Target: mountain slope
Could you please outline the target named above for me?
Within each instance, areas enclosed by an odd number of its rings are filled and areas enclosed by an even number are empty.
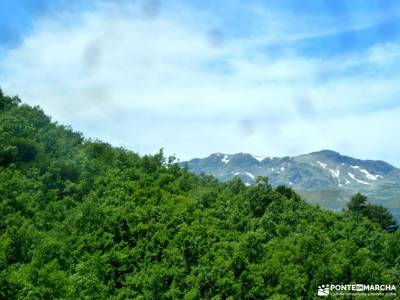
[[[232,155],[217,153],[203,159],[193,159],[182,164],[187,164],[189,170],[197,174],[204,173],[214,176],[223,181],[238,177],[248,185],[254,183],[258,176],[267,176],[272,186],[287,185],[306,196],[310,202],[319,203],[327,207],[335,209],[341,209],[352,194],[359,192],[366,194],[374,203],[386,205],[398,218],[400,214],[400,170],[383,161],[361,160],[346,156],[330,150],[323,150],[318,152],[292,157],[260,157],[244,153],[240,153]]]

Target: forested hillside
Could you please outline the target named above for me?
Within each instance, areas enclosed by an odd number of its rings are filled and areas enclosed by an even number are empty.
[[[259,178],[257,184],[247,187],[238,179],[222,183],[210,176],[196,176],[179,167],[173,158],[166,159],[161,152],[151,156],[141,156],[121,148],[115,148],[103,142],[87,140],[80,134],[53,122],[38,108],[21,104],[18,98],[6,97],[0,93],[0,299],[268,299],[303,299],[316,297],[317,286],[323,284],[344,284],[355,283],[400,285],[400,232],[388,233],[379,225],[356,213],[350,211],[335,213],[308,204],[289,188],[283,187],[272,188],[266,178]]]

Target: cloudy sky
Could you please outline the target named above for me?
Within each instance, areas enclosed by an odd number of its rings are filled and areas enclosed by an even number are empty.
[[[40,106],[55,120],[84,133],[87,137],[98,138],[117,146],[122,146],[142,154],[156,152],[161,148],[183,160],[195,157],[203,157],[213,152],[233,153],[246,152],[263,156],[295,155],[328,148],[357,158],[382,159],[400,167],[400,2],[387,0],[315,1],[216,1],[134,0],[130,1],[82,0],[0,0],[0,85],[6,94],[19,95],[24,102]]]

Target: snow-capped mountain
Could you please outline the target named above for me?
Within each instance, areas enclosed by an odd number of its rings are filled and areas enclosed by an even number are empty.
[[[215,153],[204,159],[196,158],[182,164],[187,164],[190,171],[198,174],[203,173],[212,175],[224,182],[237,176],[241,178],[244,183],[249,185],[255,182],[258,176],[268,176],[270,183],[274,186],[282,184],[289,186],[306,196],[308,200],[333,209],[341,209],[352,194],[359,192],[366,194],[372,203],[380,203],[391,209],[395,215],[400,216],[400,169],[382,161],[362,160],[342,155],[330,150],[324,150],[317,152],[291,157],[262,157],[244,153],[232,154]]]

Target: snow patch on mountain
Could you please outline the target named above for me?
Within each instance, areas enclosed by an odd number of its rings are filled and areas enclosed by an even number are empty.
[[[376,175],[370,174],[367,170],[363,169],[360,169],[360,172],[364,173],[367,179],[374,181],[375,181],[379,178],[383,178],[384,177],[380,175]]]
[[[333,177],[340,179],[339,178],[340,174],[340,170],[338,169],[334,170],[332,169],[328,169]]]
[[[254,181],[255,177],[253,174],[252,174],[248,172],[234,172],[234,173],[232,172],[234,176],[242,175],[240,174],[246,175],[253,179]]]
[[[370,185],[370,183],[357,179],[354,174],[353,174],[349,172],[348,175],[354,180],[362,184],[366,185]]]
[[[340,179],[340,171],[339,169],[333,170],[335,169],[328,169],[332,176],[332,177],[336,178],[338,182],[338,186],[341,187],[342,185]]]
[[[325,169],[327,166],[327,164],[319,161],[316,161],[321,167]]]
[[[228,155],[224,155],[224,157],[220,160],[226,164],[229,163],[230,160]]]
[[[252,155],[252,157],[260,162],[264,160],[266,157],[264,157]]]
[[[248,172],[246,172],[244,173],[253,179],[255,179],[255,176],[252,174]]]

